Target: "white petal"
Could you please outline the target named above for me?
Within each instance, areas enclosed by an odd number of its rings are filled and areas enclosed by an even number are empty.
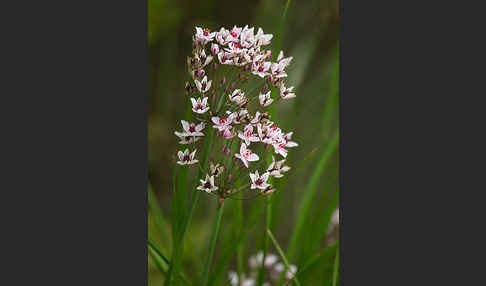
[[[246,160],[250,161],[257,161],[259,160],[259,156],[257,154],[253,153],[248,157],[249,158]]]
[[[182,123],[183,129],[187,132],[189,129],[189,123],[187,121],[183,120],[181,120],[181,125]]]

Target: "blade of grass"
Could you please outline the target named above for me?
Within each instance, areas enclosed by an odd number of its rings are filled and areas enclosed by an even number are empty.
[[[169,261],[166,257],[155,245],[152,241],[148,240],[148,251],[154,262],[155,262],[156,266],[161,273],[166,274],[169,263]],[[180,273],[178,276],[185,286],[186,285],[190,285],[187,279],[184,274]]]
[[[225,202],[226,201],[222,200],[218,207],[218,210],[215,223],[213,230],[208,254],[206,257],[206,259],[203,273],[202,284],[200,285],[206,286],[207,284],[210,266],[211,266],[215,247],[218,236],[222,218]]]
[[[337,47],[336,54],[332,62],[331,66],[332,72],[331,70],[330,88],[325,107],[323,114],[323,127],[326,137],[330,135],[331,130],[332,116],[338,116],[339,109],[337,107],[339,100],[339,51]]]
[[[335,286],[336,286],[338,281],[338,277],[339,259],[339,245],[336,250],[336,255],[334,264],[333,277],[333,281],[332,285]]]
[[[337,243],[335,243],[327,247],[310,257],[307,261],[302,264],[303,266],[299,268],[297,275],[299,276],[306,272],[305,271],[313,266],[320,260],[324,258],[330,258],[332,254],[336,253]]]
[[[290,269],[290,265],[287,259],[287,258],[272,233],[269,229],[267,229],[267,233],[275,247],[281,258],[283,262],[284,262],[285,268],[283,272],[284,273],[288,270],[286,269]],[[300,286],[300,283],[297,278],[296,275],[293,275],[292,281],[293,280],[297,286]]]
[[[230,259],[235,253],[237,248],[246,238],[249,233],[255,226],[258,221],[258,219],[262,213],[264,209],[259,204],[255,202],[252,210],[250,213],[248,221],[243,230],[234,241],[232,245],[227,245],[224,249],[221,257],[218,261],[214,268],[214,269],[210,278],[209,285],[216,285],[216,283],[225,268],[228,264]]]
[[[326,147],[322,154],[318,163],[311,177],[310,182],[307,187],[304,193],[298,210],[298,214],[297,221],[293,234],[292,234],[287,253],[288,257],[294,260],[297,243],[301,237],[303,229],[304,224],[308,217],[313,201],[314,201],[318,183],[321,176],[326,167],[331,156],[337,148],[339,138],[337,133],[336,133],[330,143]]]
[[[149,181],[148,186],[148,203],[149,209],[152,215],[153,221],[156,227],[159,234],[160,239],[163,241],[168,241],[168,235],[165,228],[166,227],[166,223],[161,209],[151,185]]]
[[[319,246],[322,240],[325,236],[329,227],[332,215],[336,208],[338,204],[339,196],[339,188],[337,187],[334,192],[332,192],[328,198],[326,198],[328,202],[319,202],[318,206],[324,206],[321,210],[316,216],[316,221],[313,228],[315,230],[308,236],[310,237],[307,248],[303,256],[305,257],[310,254],[315,253]]]

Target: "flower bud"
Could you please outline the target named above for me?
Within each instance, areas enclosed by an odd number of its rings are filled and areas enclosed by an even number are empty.
[[[219,52],[219,46],[217,44],[213,43],[211,46],[211,52],[214,54],[212,55],[217,55]]]

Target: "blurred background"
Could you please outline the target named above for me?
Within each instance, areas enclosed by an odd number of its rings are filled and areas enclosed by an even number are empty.
[[[214,0],[203,1],[173,0],[148,0],[148,33],[149,97],[148,115],[149,181],[166,221],[161,225],[156,225],[149,210],[149,238],[169,254],[171,244],[170,235],[172,175],[175,164],[174,156],[179,149],[178,139],[173,132],[180,129],[180,120],[184,118],[189,101],[184,92],[184,84],[189,78],[186,66],[186,57],[191,55],[191,38],[196,26],[217,30],[221,27],[231,28],[236,26],[262,27],[265,33],[275,34],[270,49],[276,44],[274,40],[279,31],[283,11],[286,2],[282,0],[263,0],[232,1]],[[273,232],[283,248],[287,247],[295,225],[299,204],[314,171],[331,140],[338,130],[338,13],[338,0],[298,0],[290,3],[283,29],[281,48],[287,56],[293,56],[293,61],[287,69],[288,75],[287,86],[294,86],[297,98],[282,102],[277,107],[276,120],[283,130],[294,131],[293,140],[299,143],[299,147],[289,150],[288,165],[295,167],[314,150],[308,161],[289,178],[288,183],[276,193],[272,224]],[[206,251],[215,209],[214,197],[202,195],[196,208],[194,218],[187,233],[183,264],[184,273],[200,273]],[[338,170],[338,152],[333,152],[319,177],[316,192],[309,218],[306,222],[310,225],[319,223],[329,204],[332,193],[337,190]],[[327,278],[330,274],[331,261],[323,261],[309,270],[302,285],[330,285]],[[263,216],[244,243],[245,261],[260,249],[264,220]],[[149,285],[162,285],[163,277],[155,267],[153,262],[149,257]],[[303,242],[293,262],[297,264],[313,254],[313,249],[307,250]],[[227,211],[223,219],[222,232],[231,225],[231,211]],[[261,199],[244,202],[245,210],[254,204],[263,204]],[[319,242],[321,248],[327,245],[332,238],[328,235]],[[226,271],[235,268],[234,256]],[[215,260],[221,254],[216,249]],[[233,208],[229,203],[225,210]],[[277,253],[271,247],[270,252]]]

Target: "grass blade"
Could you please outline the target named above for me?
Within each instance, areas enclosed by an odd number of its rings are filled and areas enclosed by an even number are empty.
[[[337,148],[339,138],[337,133],[336,133],[330,143],[326,147],[322,154],[320,159],[313,173],[309,183],[304,193],[303,194],[303,198],[300,204],[298,213],[297,222],[293,233],[291,237],[290,243],[288,248],[287,255],[292,259],[294,258],[296,249],[297,243],[301,237],[303,230],[304,224],[307,219],[311,208],[313,200],[314,201],[318,183],[321,176],[326,167],[331,156]]]
[[[290,269],[290,265],[285,255],[280,246],[276,240],[272,233],[269,229],[267,229],[267,233],[278,252],[283,262],[284,262],[285,268],[283,272],[284,273],[288,270],[286,269]],[[300,283],[297,278],[296,275],[293,275],[293,280],[297,286],[300,286]]]
[[[298,273],[295,275],[302,275],[305,271],[313,266],[320,260],[324,258],[329,257],[334,253],[336,252],[337,244],[338,243],[334,243],[334,244],[324,249],[312,256],[305,262],[302,264],[303,266],[299,268]]]
[[[333,281],[332,285],[335,286],[337,285],[338,277],[339,259],[339,245],[336,250],[336,256],[334,264],[333,277]]]
[[[261,205],[255,203],[253,209],[250,213],[250,216],[246,225],[245,226],[244,231],[241,232],[231,245],[227,245],[223,251],[223,254],[215,266],[210,279],[209,285],[215,285],[217,280],[220,276],[232,257],[235,253],[237,248],[246,238],[249,232],[251,231],[258,221],[258,219],[262,213],[264,209],[259,206]]]
[[[210,266],[211,266],[214,253],[214,251],[220,228],[223,211],[224,209],[225,201],[223,200],[220,204],[218,208],[218,212],[216,217],[216,221],[213,230],[208,254],[206,258],[203,274],[202,284],[200,285],[206,286],[207,284],[208,277],[209,271]]]
[[[151,240],[148,240],[148,251],[154,262],[161,273],[166,274],[169,263],[169,261],[166,257],[155,245]],[[185,286],[186,285],[190,285],[187,279],[184,274],[179,274],[178,276]]]
[[[150,211],[152,215],[153,221],[155,225],[162,241],[168,241],[168,235],[166,231],[166,221],[165,221],[163,213],[157,200],[157,198],[154,192],[150,183],[149,181],[148,186],[148,206]]]

